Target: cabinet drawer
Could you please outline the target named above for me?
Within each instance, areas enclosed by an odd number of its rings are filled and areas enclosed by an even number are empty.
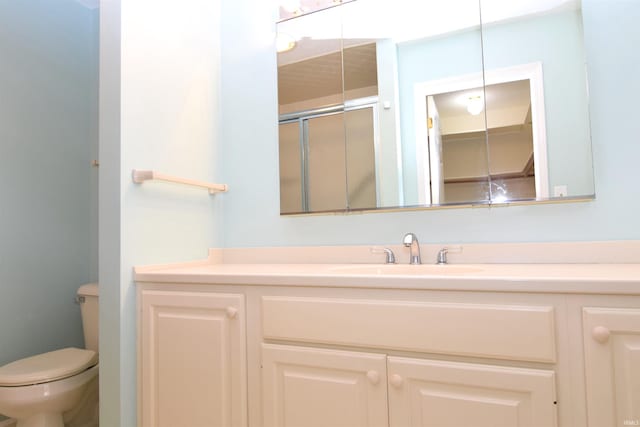
[[[544,362],[552,363],[556,360],[554,324],[554,308],[550,306],[499,305],[487,304],[447,303],[285,297],[262,297],[263,335],[265,339],[294,341],[365,347],[375,347],[410,351],[502,359]]]

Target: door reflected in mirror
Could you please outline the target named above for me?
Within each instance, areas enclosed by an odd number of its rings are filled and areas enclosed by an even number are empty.
[[[337,6],[278,22],[278,37],[289,41],[278,55],[278,84],[280,123],[280,193],[282,214],[538,201],[547,201],[556,197],[581,199],[594,197],[580,1],[550,0],[544,4],[535,1],[519,0],[505,8],[498,0],[399,0],[392,4],[378,0],[354,0]],[[302,1],[302,10],[311,6]]]
[[[418,170],[428,170],[431,186],[424,186],[425,198],[435,205],[526,200],[548,198],[544,105],[538,94],[542,92],[542,80],[540,63],[491,71],[480,75],[455,77],[416,86],[416,129],[426,123],[426,130],[418,133],[418,138],[427,140],[428,153],[417,154]],[[474,86],[483,79],[488,83],[484,86]],[[428,164],[420,159],[430,159]],[[450,90],[457,87],[461,90]]]

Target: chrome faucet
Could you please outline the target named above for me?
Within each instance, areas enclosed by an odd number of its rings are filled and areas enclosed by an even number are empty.
[[[436,264],[441,265],[447,264],[447,255],[449,251],[449,248],[444,248],[440,249],[437,255],[437,260]]]
[[[416,235],[412,233],[408,233],[403,237],[403,242],[404,246],[410,248],[410,264],[421,264],[421,260],[419,243]]]

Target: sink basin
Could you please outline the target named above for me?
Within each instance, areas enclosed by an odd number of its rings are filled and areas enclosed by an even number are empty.
[[[440,276],[464,274],[481,272],[482,269],[475,267],[459,265],[446,265],[424,264],[417,265],[399,264],[373,264],[369,265],[363,264],[358,265],[351,265],[339,266],[331,268],[332,271],[337,273],[369,275],[406,275],[410,276],[415,275],[419,276],[424,275],[433,275]]]

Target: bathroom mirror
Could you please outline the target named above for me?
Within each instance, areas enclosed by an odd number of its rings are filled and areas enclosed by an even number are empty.
[[[580,2],[567,0],[515,1],[506,6],[498,0],[400,0],[392,2],[377,0],[356,0],[305,15],[305,8],[318,4],[295,3],[302,8],[277,24],[279,43],[283,46],[278,54],[278,83],[280,122],[280,184],[281,214],[520,202],[592,198],[594,194],[585,63]]]

